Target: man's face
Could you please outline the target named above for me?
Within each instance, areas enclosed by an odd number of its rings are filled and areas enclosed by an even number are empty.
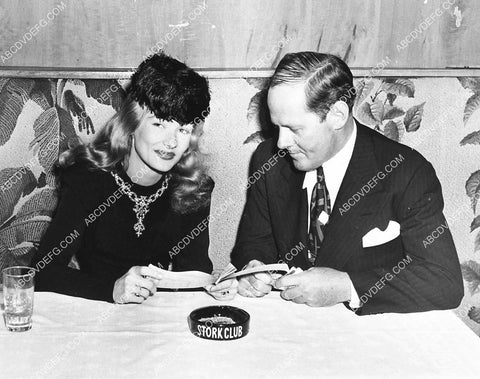
[[[298,170],[305,171],[309,171],[317,168],[333,156],[336,152],[339,137],[336,134],[333,126],[327,116],[324,121],[320,121],[320,117],[306,108],[306,98],[304,90],[304,82],[292,84],[282,84],[269,89],[268,96],[268,105],[272,122],[279,128],[279,136],[277,144],[278,148],[287,150],[293,160],[294,165]]]

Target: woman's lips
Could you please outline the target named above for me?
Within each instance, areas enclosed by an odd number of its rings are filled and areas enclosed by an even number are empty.
[[[165,160],[170,160],[174,158],[175,157],[175,153],[171,152],[167,152],[158,150],[155,150],[155,153],[161,158]]]

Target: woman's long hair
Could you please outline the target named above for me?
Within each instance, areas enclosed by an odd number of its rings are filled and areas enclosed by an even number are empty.
[[[143,62],[133,76],[125,98],[118,113],[113,116],[90,144],[78,144],[60,155],[58,165],[60,169],[64,169],[76,163],[84,164],[88,170],[116,171],[127,170],[132,144],[132,135],[150,110],[159,118],[167,120],[175,120],[182,124],[194,123],[189,147],[171,171],[172,177],[170,181],[172,187],[171,206],[177,213],[190,213],[209,205],[213,181],[206,173],[202,165],[201,154],[198,147],[198,141],[203,131],[203,121],[209,113],[209,104],[210,98],[207,81],[182,63],[163,54],[157,54]]]

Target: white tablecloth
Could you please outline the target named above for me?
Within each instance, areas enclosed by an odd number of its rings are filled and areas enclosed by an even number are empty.
[[[245,298],[238,296],[232,301],[223,303],[243,308],[251,315],[250,333],[242,339],[231,341],[211,341],[198,338],[190,333],[187,323],[188,313],[199,307],[218,303],[203,292],[180,292],[176,293],[158,293],[141,305],[116,305],[50,293],[35,293],[33,328],[29,332],[17,333],[8,332],[3,326],[0,330],[0,377],[5,378],[172,378],[238,378],[359,377],[406,378],[419,377],[480,378],[480,339],[450,311],[440,311],[412,314],[389,314],[358,317],[341,305],[330,308],[314,308],[283,301],[277,291],[262,299]]]

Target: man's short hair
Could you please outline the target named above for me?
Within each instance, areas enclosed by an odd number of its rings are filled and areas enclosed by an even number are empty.
[[[349,68],[345,62],[336,56],[329,54],[308,52],[287,53],[279,63],[270,82],[270,88],[282,84],[293,84],[305,81],[305,92],[307,100],[307,109],[318,114],[322,120],[323,120],[331,107],[334,103],[340,100],[345,102],[348,106],[351,113],[353,107],[355,96],[355,89],[353,83],[353,76]]]

